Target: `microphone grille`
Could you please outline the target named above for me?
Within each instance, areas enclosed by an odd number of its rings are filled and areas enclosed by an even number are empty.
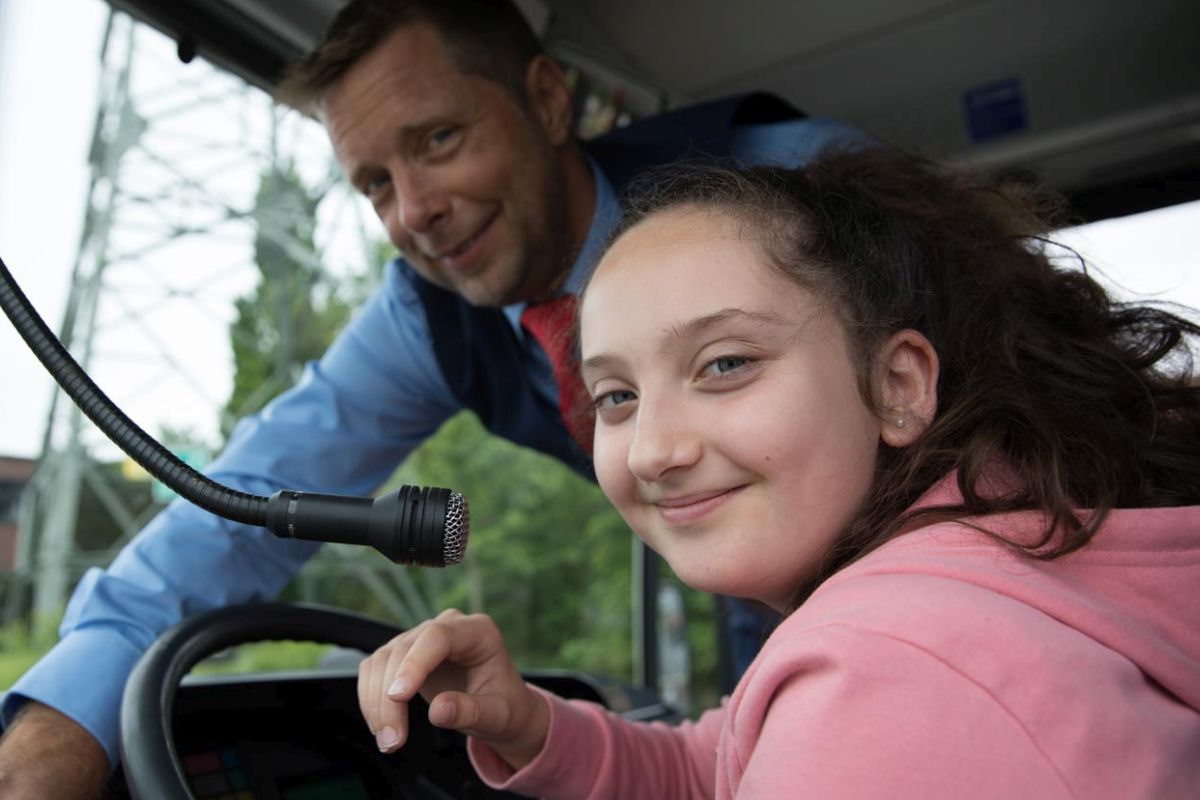
[[[443,543],[443,558],[445,567],[460,563],[464,556],[469,534],[469,507],[464,496],[457,492],[451,491],[447,502]]]

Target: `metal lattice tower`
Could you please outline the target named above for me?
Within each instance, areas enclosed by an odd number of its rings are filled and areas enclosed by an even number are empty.
[[[212,385],[213,370],[227,374],[232,299],[250,292],[258,279],[252,247],[256,234],[321,272],[341,258],[361,281],[366,264],[375,256],[359,204],[339,181],[320,126],[274,107],[267,95],[204,63],[180,64],[171,41],[115,11],[108,18],[100,54],[100,94],[88,160],[91,174],[82,233],[59,337],[108,395],[131,417],[154,435],[168,428],[214,444],[227,389]],[[120,453],[56,390],[47,420],[38,470],[23,499],[15,581],[4,609],[9,620],[32,610],[37,620],[51,620],[63,609],[71,585],[90,566],[107,563],[158,508],[131,508],[102,462],[120,459]],[[316,250],[295,239],[286,215],[296,209],[255,206],[261,176],[294,170],[320,202],[314,218]],[[117,540],[92,549],[78,511],[85,490],[121,531]]]

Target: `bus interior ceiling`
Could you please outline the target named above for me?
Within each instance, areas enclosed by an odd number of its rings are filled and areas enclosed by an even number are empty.
[[[634,114],[755,89],[774,92],[811,115],[845,120],[895,144],[998,172],[1022,175],[1067,193],[1085,219],[1100,219],[1200,199],[1200,2],[1183,0],[744,0],[516,0],[545,38],[550,53],[578,66],[603,85],[619,88],[627,108]],[[181,54],[197,53],[266,88],[276,81],[285,62],[312,45],[343,0],[108,0],[114,6],[143,19],[179,41]]]

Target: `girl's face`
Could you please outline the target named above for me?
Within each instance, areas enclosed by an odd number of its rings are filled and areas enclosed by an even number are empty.
[[[656,214],[623,235],[600,262],[580,310],[583,380],[596,403],[595,466],[601,487],[636,533],[665,558],[682,581],[698,589],[760,600],[782,611],[860,505],[871,485],[882,424],[861,396],[846,334],[840,322],[810,293],[771,268],[756,243],[740,237],[739,225],[727,217],[701,210],[677,209]]]

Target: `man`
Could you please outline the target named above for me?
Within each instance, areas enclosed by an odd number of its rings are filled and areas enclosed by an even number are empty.
[[[571,134],[571,100],[562,74],[512,6],[486,0],[354,0],[336,19],[323,46],[297,69],[281,92],[288,102],[312,111],[325,125],[337,157],[353,185],[369,198],[402,257],[387,270],[384,283],[319,363],[311,364],[296,387],[238,427],[210,474],[219,481],[262,495],[281,487],[361,495],[374,491],[406,454],[461,408],[475,409],[489,429],[588,471],[587,458],[559,416],[559,391],[547,353],[521,323],[522,311],[576,290],[619,214],[615,195],[636,172],[691,152],[797,162],[845,129],[803,120],[762,97],[663,117],[584,147]],[[71,599],[58,646],[14,686],[0,711],[8,733],[0,744],[0,793],[5,797],[91,797],[98,793],[117,758],[118,709],[124,680],[141,653],[160,632],[184,616],[223,605],[274,597],[316,548],[219,519],[178,502],[153,521],[105,571],[89,571]],[[772,124],[738,125],[740,115],[762,112]]]

